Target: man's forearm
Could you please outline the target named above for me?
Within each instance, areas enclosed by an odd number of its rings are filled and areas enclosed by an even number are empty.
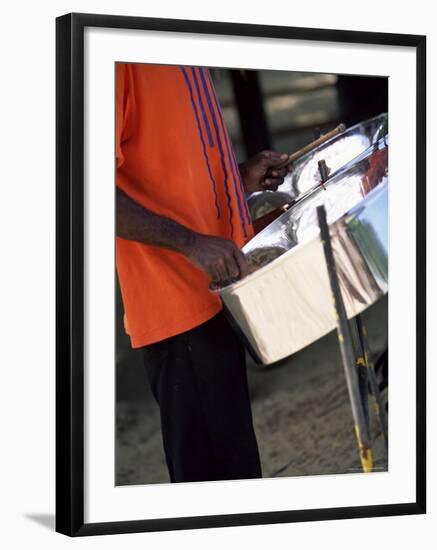
[[[247,271],[247,264],[244,255],[232,240],[206,235],[193,231],[171,219],[158,215],[144,208],[128,196],[117,187],[116,224],[116,233],[118,237],[150,245],[154,245],[172,250],[182,254],[195,265],[207,273],[215,284],[226,284],[231,280],[244,276]]]
[[[129,240],[137,241],[146,244],[159,246],[183,253],[187,253],[195,239],[196,233],[175,221],[160,215],[154,213],[138,204],[121,190],[117,186],[116,195],[116,236]]]

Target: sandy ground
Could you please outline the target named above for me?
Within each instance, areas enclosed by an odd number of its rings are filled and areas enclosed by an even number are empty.
[[[347,473],[361,471],[353,430],[352,416],[336,334],[332,333],[278,365],[270,367],[260,367],[248,362],[248,373],[254,423],[262,461],[263,477],[292,476]],[[117,369],[117,419],[116,484],[121,485],[169,482],[163,453],[158,409],[148,389],[146,377],[139,358],[126,369]],[[364,320],[368,330],[372,355],[377,356],[384,348],[387,341],[387,299],[382,299],[364,313]],[[387,465],[382,438],[371,406],[371,426],[375,471],[386,471]]]

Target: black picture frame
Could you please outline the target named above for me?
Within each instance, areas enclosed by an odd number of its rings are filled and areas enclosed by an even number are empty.
[[[426,335],[426,234],[425,184],[426,168],[426,36],[244,24],[73,13],[56,19],[56,195],[56,278],[56,531],[71,536],[77,536],[232,526],[417,514],[426,512],[426,377],[425,373]],[[86,27],[150,30],[220,35],[291,39],[331,42],[371,44],[415,48],[417,64],[416,85],[416,157],[417,161],[416,180],[416,247],[417,253],[416,286],[416,382],[416,500],[406,503],[335,508],[172,518],[98,523],[84,523],[84,248],[84,33]]]

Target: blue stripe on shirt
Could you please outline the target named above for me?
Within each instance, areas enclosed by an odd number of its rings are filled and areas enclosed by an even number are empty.
[[[214,147],[214,143],[212,135],[211,129],[205,109],[202,98],[198,81],[194,72],[193,73],[194,81],[197,93],[198,99],[198,103],[199,103],[207,134],[210,147]]]
[[[199,133],[200,138],[202,145],[204,157],[207,167],[208,172],[213,188],[215,200],[215,205],[217,213],[217,217],[220,218],[220,209],[218,203],[218,199],[215,180],[211,170],[207,150],[199,117],[193,94],[193,89],[187,74],[185,67],[181,67],[182,72],[188,89],[192,106],[195,116]]]
[[[211,116],[215,132],[217,144],[219,149],[221,163],[223,171],[224,177],[224,184],[227,201],[229,212],[229,221],[231,229],[231,235],[233,235],[233,221],[232,223],[233,214],[231,202],[231,197],[229,193],[228,182],[228,172],[226,166],[223,148],[220,137],[219,129],[215,113],[209,95],[205,89],[205,93]],[[195,68],[191,68],[194,80],[197,81],[197,77]],[[201,77],[202,79],[202,74],[198,68]]]
[[[211,77],[208,74],[214,99],[221,121],[222,130],[226,140],[227,149],[228,153],[229,163],[232,168],[235,188],[239,203],[240,215],[243,219],[243,225],[244,223],[244,217],[242,214],[241,202],[243,203],[246,215],[246,223],[250,226],[251,221],[242,181],[238,165],[236,161],[230,140],[229,134],[225,130],[225,126],[218,100]],[[236,183],[236,179],[239,182],[240,194],[238,191]]]
[[[239,213],[245,237],[247,237],[246,224],[244,217],[244,215],[241,198],[239,191],[239,187],[234,169],[232,159],[228,137],[221,111],[221,110],[216,97],[214,93],[214,100],[216,107],[216,109],[219,115],[222,133],[225,141],[228,163],[229,167],[230,167],[233,180],[235,193],[237,198]],[[202,82],[204,88],[208,103],[210,104],[211,102],[209,90],[205,78],[204,69],[200,69],[200,71]],[[214,88],[210,79],[212,89]]]

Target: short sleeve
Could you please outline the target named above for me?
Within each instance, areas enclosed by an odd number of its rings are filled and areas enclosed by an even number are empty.
[[[116,63],[116,89],[115,93],[116,97],[115,116],[115,141],[116,167],[119,168],[123,165],[125,158],[123,151],[123,144],[129,137],[129,120],[132,115],[131,111],[134,104],[134,99],[132,95],[131,84],[129,77],[128,65],[123,63]]]

